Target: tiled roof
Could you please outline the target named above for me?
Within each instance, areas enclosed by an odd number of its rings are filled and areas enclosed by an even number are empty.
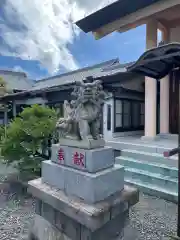
[[[78,81],[83,81],[86,77],[91,76],[95,78],[111,75],[113,75],[122,72],[126,72],[126,66],[130,64],[120,64],[118,59],[113,59],[109,61],[108,61],[88,67],[84,68],[74,71],[59,75],[40,80],[36,81],[32,89],[36,90],[40,89],[49,88],[75,82]]]
[[[30,94],[34,93],[41,92],[41,90],[46,91],[50,91],[64,87],[70,86],[72,84],[78,81],[82,81],[87,77],[92,76],[93,78],[97,78],[115,75],[120,73],[124,73],[128,70],[125,68],[132,64],[133,63],[120,64],[118,59],[113,59],[109,61],[108,61],[88,67],[73,71],[63,74],[54,76],[47,78],[35,81],[26,78],[26,82],[27,80],[29,84],[26,90],[21,92],[7,95],[5,98],[18,96],[19,95],[25,96],[26,94]]]

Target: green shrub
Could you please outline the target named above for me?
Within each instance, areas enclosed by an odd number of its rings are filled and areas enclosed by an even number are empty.
[[[43,159],[36,153],[42,148],[42,144],[48,140],[53,134],[55,130],[56,120],[57,122],[57,116],[56,111],[48,107],[41,106],[37,105],[33,105],[32,107],[25,108],[22,113],[11,122],[6,129],[6,133],[4,137],[2,137],[1,145],[1,154],[3,158],[5,163],[10,164],[15,164],[20,173],[20,176],[24,177],[37,175],[40,176],[41,162]]]
[[[6,129],[4,126],[5,125],[0,125],[0,142],[3,138],[4,140]]]

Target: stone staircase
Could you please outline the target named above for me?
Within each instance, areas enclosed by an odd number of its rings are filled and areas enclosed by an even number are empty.
[[[148,153],[148,148],[144,151],[140,151],[136,149],[132,149],[128,148],[130,149],[125,149],[121,150],[120,156],[116,157],[116,163],[125,166],[125,180],[127,184],[133,185],[139,188],[143,192],[148,194],[157,196],[173,202],[177,202],[178,194],[178,176],[177,161],[177,157],[165,158],[163,157],[162,153],[152,152],[152,147]]]

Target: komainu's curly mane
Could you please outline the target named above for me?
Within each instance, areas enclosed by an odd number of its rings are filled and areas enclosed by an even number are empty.
[[[64,136],[75,139],[76,137],[80,140],[97,139],[101,136],[99,134],[102,103],[104,102],[105,94],[102,87],[101,83],[98,79],[97,81],[85,83],[83,82],[77,82],[72,95],[75,99],[70,102],[66,101],[64,103],[65,111],[65,115],[64,119],[61,119],[57,124],[57,128],[64,131]]]

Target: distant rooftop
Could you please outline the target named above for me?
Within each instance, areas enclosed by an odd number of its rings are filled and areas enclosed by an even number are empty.
[[[34,81],[30,80],[27,77],[28,84],[31,84],[28,88],[21,92],[10,94],[2,98],[13,98],[17,96],[23,96],[45,92],[50,91],[54,91],[60,88],[64,88],[65,89],[71,87],[78,81],[82,81],[86,78],[90,76],[91,76],[96,79],[101,78],[103,79],[104,77],[113,76],[120,74],[125,74],[123,77],[124,78],[126,74],[131,75],[127,72],[127,67],[128,67],[134,63],[125,63],[121,64],[118,58],[111,60],[80,69],[62,74]],[[118,81],[120,80],[118,77]]]
[[[32,90],[37,90],[47,88],[55,87],[70,83],[74,83],[78,81],[83,81],[86,77],[91,76],[95,78],[111,75],[116,74],[122,72],[126,72],[126,67],[130,65],[130,63],[124,64],[120,64],[119,60],[118,58],[107,61],[92,66],[79,69],[74,71],[68,72],[63,74],[50,77],[39,80],[33,85]]]
[[[93,31],[94,31],[101,27],[117,20],[126,16],[155,3],[161,1],[165,1],[163,0],[119,0],[99,10],[80,20],[75,23],[80,29],[87,33]]]
[[[24,75],[24,77],[27,77],[27,74],[25,72],[12,70],[13,69],[0,69],[0,73],[7,74],[11,73],[10,74],[20,75]]]
[[[7,89],[12,90],[22,91],[26,90],[31,89],[33,85],[33,81],[29,79],[28,78],[26,73],[20,71],[16,71],[9,69],[0,69],[0,76],[2,76],[5,81],[7,85]]]

